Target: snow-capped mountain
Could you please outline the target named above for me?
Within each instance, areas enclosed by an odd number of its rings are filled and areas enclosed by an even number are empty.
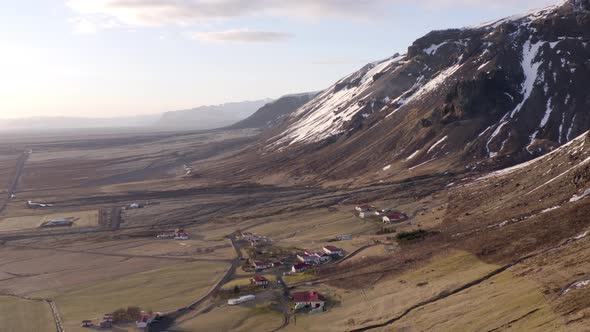
[[[280,120],[308,102],[316,96],[318,92],[313,92],[311,93],[304,93],[287,95],[283,96],[276,100],[270,102],[259,109],[247,118],[231,126],[232,129],[253,128],[270,128],[277,125]]]
[[[432,32],[414,42],[403,55],[397,54],[385,60],[369,64],[339,81],[292,114],[276,135],[265,143],[262,149],[266,155],[280,155],[281,160],[291,159],[293,167],[302,173],[328,173],[336,177],[353,175],[370,170],[380,173],[416,172],[432,165],[444,165],[450,169],[496,167],[530,159],[566,143],[590,128],[590,95],[586,92],[590,79],[590,0],[566,0],[554,6],[470,27]]]

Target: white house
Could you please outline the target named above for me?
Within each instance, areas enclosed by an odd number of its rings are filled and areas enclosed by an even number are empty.
[[[315,291],[308,291],[304,292],[299,292],[293,293],[294,309],[295,311],[306,308],[310,309],[310,313],[320,312],[324,311],[325,302],[325,298],[319,293]]]
[[[340,248],[333,246],[327,246],[323,247],[324,252],[329,255],[333,255],[342,257],[344,255],[344,251]]]
[[[332,257],[328,254],[324,252],[316,252],[312,253],[310,252],[306,252],[304,253],[310,256],[313,256],[318,258],[320,263],[325,263],[331,260]]]
[[[307,254],[309,253],[305,253],[303,254],[298,254],[297,256],[298,260],[304,263],[311,264],[318,264],[320,263],[320,259],[318,256],[312,255]]]
[[[253,267],[254,267],[256,271],[260,271],[274,267],[273,266],[273,264],[268,262],[256,261],[253,262]]]

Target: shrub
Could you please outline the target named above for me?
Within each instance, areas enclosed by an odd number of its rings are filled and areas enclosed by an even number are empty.
[[[402,232],[397,235],[396,238],[399,242],[407,241],[411,241],[421,239],[423,239],[434,234],[433,232],[430,232],[420,229],[419,230],[407,232]]]
[[[113,320],[115,323],[120,322],[132,322],[136,321],[139,317],[141,313],[141,309],[138,307],[128,307],[127,309],[121,308],[120,308],[116,310],[112,313],[113,317]]]

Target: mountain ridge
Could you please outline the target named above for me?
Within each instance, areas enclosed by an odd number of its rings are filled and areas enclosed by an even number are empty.
[[[569,0],[547,8],[486,23],[475,27],[432,31],[409,46],[407,53],[369,64],[338,81],[291,115],[275,130],[277,134],[257,145],[257,155],[265,158],[253,170],[273,171],[273,163],[277,171],[290,173],[293,177],[328,181],[335,180],[376,182],[384,179],[413,177],[433,171],[462,172],[493,170],[525,161],[548,152],[590,129],[590,99],[584,91],[586,82],[590,81],[590,13],[587,1]]]

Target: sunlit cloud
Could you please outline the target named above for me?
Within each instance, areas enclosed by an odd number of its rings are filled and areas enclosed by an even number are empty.
[[[465,6],[475,6],[487,8],[510,7],[536,7],[552,4],[556,0],[425,0],[417,2],[410,0],[67,0],[66,4],[78,15],[72,22],[75,33],[93,33],[103,29],[112,28],[115,23],[119,26],[123,25],[148,27],[153,26],[176,25],[184,26],[213,21],[245,17],[273,17],[310,18],[314,19],[330,17],[338,17],[359,20],[369,20],[384,16],[386,10],[395,11],[398,5],[410,5],[419,6],[427,10],[436,10],[442,7]]]
[[[196,32],[191,34],[191,38],[205,42],[228,43],[263,43],[283,41],[292,37],[292,35],[287,33],[268,31],[264,31],[244,29],[233,29],[233,30],[206,32]]]

